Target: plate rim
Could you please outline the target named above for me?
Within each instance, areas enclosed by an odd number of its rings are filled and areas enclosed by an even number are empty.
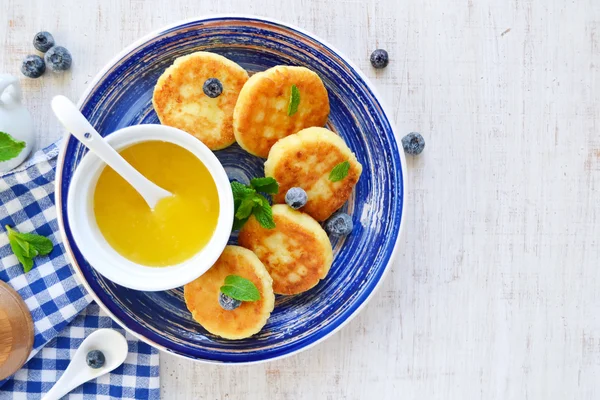
[[[163,352],[188,360],[204,364],[219,365],[247,365],[265,363],[289,357],[309,349],[323,342],[338,332],[357,316],[370,301],[381,286],[398,254],[405,223],[406,195],[408,183],[406,173],[407,166],[405,153],[401,151],[402,147],[398,134],[395,121],[391,117],[390,108],[373,83],[352,60],[327,41],[316,35],[301,28],[274,18],[242,13],[218,13],[179,20],[152,31],[131,43],[120,51],[100,69],[77,100],[77,105],[80,110],[84,101],[106,73],[116,64],[139,46],[158,36],[164,32],[187,24],[214,20],[229,19],[246,19],[278,25],[298,32],[320,43],[345,61],[364,82],[374,95],[388,121],[397,145],[401,168],[400,174],[402,179],[402,203],[400,211],[400,222],[395,242],[390,256],[379,279],[368,295],[347,318],[336,327],[320,338],[287,353],[258,360],[229,362],[197,358],[193,358],[173,351],[132,330],[112,313],[91,288],[84,276],[74,256],[64,227],[62,207],[62,177],[66,152],[71,134],[65,131],[57,160],[55,179],[55,204],[59,229],[66,255],[78,278],[90,296],[111,319],[136,338]]]

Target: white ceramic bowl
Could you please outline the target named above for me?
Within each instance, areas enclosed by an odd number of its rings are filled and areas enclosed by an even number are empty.
[[[183,285],[197,278],[210,268],[219,257],[228,241],[233,221],[233,199],[227,174],[216,156],[198,139],[178,129],[161,125],[145,124],[127,127],[113,133],[104,139],[116,149],[120,150],[137,143],[154,140],[170,142],[185,148],[199,158],[207,168],[215,182],[218,192],[220,209],[216,229],[207,245],[192,258],[175,265],[163,267],[149,267],[137,264],[123,257],[110,246],[98,228],[93,210],[93,195],[97,181],[105,163],[92,153],[87,154],[77,168],[69,189],[67,209],[73,235],[77,245],[84,256],[100,274],[122,286],[143,291],[158,291],[172,289]]]

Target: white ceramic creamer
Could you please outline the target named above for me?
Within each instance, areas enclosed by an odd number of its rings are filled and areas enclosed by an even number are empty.
[[[0,74],[0,132],[4,132],[10,135],[15,139],[26,143],[26,147],[14,158],[0,163],[0,173],[8,171],[14,168],[23,162],[27,157],[35,145],[35,137],[32,117],[28,111],[21,103],[22,95],[18,79],[10,75],[4,74]]]

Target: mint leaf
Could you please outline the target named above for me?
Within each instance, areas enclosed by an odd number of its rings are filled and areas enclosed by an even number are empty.
[[[250,181],[250,185],[257,191],[269,194],[277,194],[279,190],[279,186],[277,181],[271,177],[265,177],[263,178],[255,178]]]
[[[255,190],[241,183],[236,181],[233,181],[230,183],[234,199],[235,200],[241,200],[247,196],[247,195],[254,194]]]
[[[259,291],[253,282],[247,279],[237,275],[230,275],[225,278],[224,285],[220,289],[221,292],[234,299],[241,301],[255,301],[260,300],[261,296]]]
[[[17,237],[15,240],[16,240],[18,245],[20,246],[23,251],[23,255],[28,258],[33,258],[37,256],[38,254],[37,250],[31,246],[28,242],[22,240]]]
[[[252,210],[253,205],[252,200],[253,197],[256,192],[255,190],[237,181],[233,181],[230,183],[234,200],[234,221],[232,229],[235,230],[240,229],[247,220]],[[239,213],[240,217],[237,217],[239,210],[243,203],[247,204],[246,198],[250,203],[250,211],[243,210]],[[248,205],[244,206],[248,208]]]
[[[337,182],[343,180],[348,174],[350,168],[350,164],[349,161],[345,161],[336,165],[331,171],[329,177],[330,181],[335,182]]]
[[[23,266],[26,273],[33,267],[33,258],[39,255],[47,255],[52,251],[53,245],[50,239],[43,236],[29,233],[20,233],[14,230],[7,225],[6,228],[8,235],[10,246],[13,252],[19,261]]]
[[[17,157],[26,146],[26,143],[23,141],[19,141],[15,139],[10,135],[4,132],[0,132],[0,161],[7,161],[16,157]]]
[[[297,112],[300,101],[300,93],[296,85],[292,85],[289,103],[287,113],[288,117],[293,115]]]
[[[254,197],[254,200],[258,207],[259,206],[266,207],[270,207],[270,205],[269,201],[265,196],[258,194]]]
[[[236,219],[247,219],[252,213],[252,211],[256,203],[254,201],[254,197],[248,197],[242,201],[235,214]]]
[[[25,273],[30,272],[33,267],[33,259],[22,256],[22,258],[17,257],[23,266],[23,269]]]
[[[12,240],[9,232],[9,243],[12,250],[18,260],[23,266],[25,272],[29,272],[33,266],[33,262],[31,258],[26,257],[26,256],[23,252],[23,248],[18,244],[17,240]]]
[[[238,230],[242,228],[247,221],[248,221],[249,217],[242,219],[234,218],[233,227],[232,225],[232,230]]]
[[[273,218],[272,209],[270,205],[267,200],[263,196],[264,202],[260,205],[258,205],[254,208],[253,213],[254,216],[262,227],[266,229],[272,229],[276,226]]]
[[[267,229],[271,229],[275,227],[272,214],[271,206],[266,198],[256,191],[273,194],[278,192],[279,186],[276,180],[270,176],[263,178],[256,178],[252,179],[249,187],[238,182],[231,182],[231,185],[234,198],[234,219],[232,229],[235,230],[241,229],[251,215],[255,216],[260,224]]]
[[[16,236],[20,239],[27,242],[32,246],[38,251],[40,255],[47,255],[52,251],[53,247],[51,240],[43,236],[29,233],[21,233],[15,232]]]

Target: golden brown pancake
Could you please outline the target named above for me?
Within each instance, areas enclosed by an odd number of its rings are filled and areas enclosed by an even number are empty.
[[[326,276],[332,263],[333,257],[331,244],[327,235],[318,222],[308,215],[292,209],[286,205],[274,205],[272,209],[276,227],[272,229],[266,229],[261,226],[254,217],[250,218],[240,231],[238,239],[239,244],[253,251],[264,264],[273,280],[273,291],[278,294],[291,295],[300,293],[310,289]]]
[[[184,296],[187,308],[192,314],[193,318],[209,332],[227,339],[240,339],[248,337],[259,332],[266,323],[274,307],[274,296],[272,286],[272,280],[264,266],[254,253],[244,248],[237,246],[227,246],[218,260],[208,271],[198,278],[184,286]],[[238,308],[229,311],[222,308],[218,300],[221,287],[228,275],[238,275],[252,281],[258,289],[261,296],[260,300],[252,302],[243,302]]]
[[[285,193],[292,187],[301,187],[306,191],[308,198],[307,204],[300,210],[310,215],[318,221],[323,221],[328,218],[346,202],[359,179],[362,171],[362,166],[340,136],[324,128],[313,127],[305,129],[295,134],[282,139],[273,146],[265,165],[265,175],[275,178],[279,184],[279,193],[273,196],[274,203],[285,203]],[[329,174],[334,167],[343,161],[349,161],[350,167],[348,174],[345,178],[337,182],[332,182],[329,178]]]
[[[162,124],[178,128],[191,134],[200,140],[212,150],[222,149],[234,143],[235,139],[232,126],[233,110],[241,89],[248,79],[248,74],[241,66],[222,56],[207,52],[196,52],[176,59],[174,63],[159,78],[155,87],[153,97],[153,106]],[[210,98],[203,91],[204,82],[211,77],[219,79],[223,87],[223,92],[217,98]]]
[[[236,139],[239,145],[251,154],[264,158],[268,156],[270,148],[280,139],[307,127],[316,126],[324,126],[328,118],[330,107],[326,88],[317,74],[305,67],[277,66],[264,71],[257,73],[248,80],[242,89],[235,108],[233,126]],[[300,100],[297,111],[293,116],[288,116],[288,107],[290,99],[292,85],[296,85],[300,94]]]

